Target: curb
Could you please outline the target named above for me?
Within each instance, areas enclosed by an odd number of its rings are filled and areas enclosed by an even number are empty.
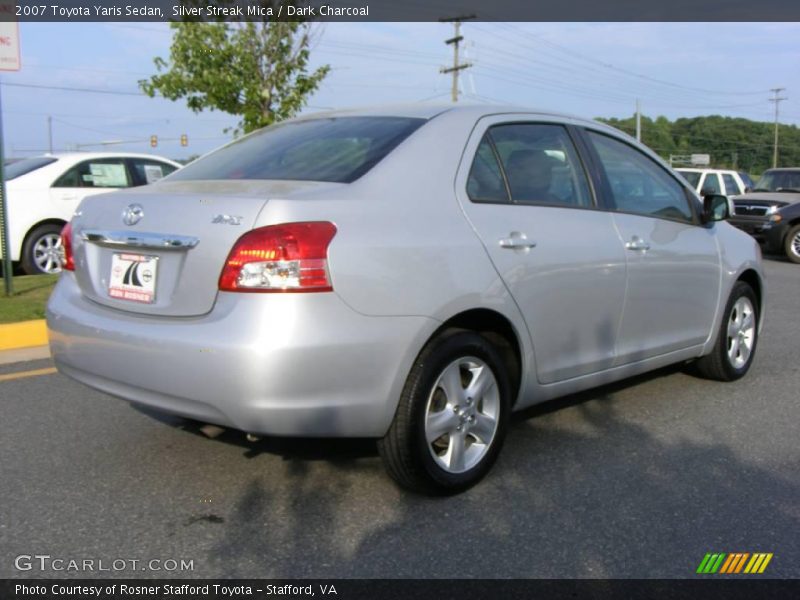
[[[48,345],[48,340],[46,322],[44,319],[28,321],[0,325],[0,350],[6,350]]]

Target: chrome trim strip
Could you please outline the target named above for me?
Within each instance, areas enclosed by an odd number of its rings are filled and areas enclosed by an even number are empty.
[[[174,249],[178,250],[194,248],[199,243],[199,239],[195,237],[170,234],[148,233],[134,233],[126,231],[83,230],[81,234],[83,240],[103,246],[128,246],[166,250]]]

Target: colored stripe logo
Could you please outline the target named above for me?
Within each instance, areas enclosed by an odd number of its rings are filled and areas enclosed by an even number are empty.
[[[696,570],[697,574],[760,574],[765,572],[767,566],[773,557],[773,553],[707,553]]]

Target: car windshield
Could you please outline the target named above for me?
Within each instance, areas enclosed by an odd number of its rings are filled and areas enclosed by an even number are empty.
[[[796,192],[800,191],[800,170],[795,170],[779,171],[766,171],[758,181],[753,191],[778,192]]]
[[[53,157],[34,157],[16,161],[4,167],[5,177],[6,181],[11,180],[53,163],[57,161],[57,159]]]
[[[425,119],[394,117],[338,117],[287,122],[265,128],[193,162],[170,176],[169,180],[213,180],[244,179],[324,181],[350,183],[366,173],[423,123]]]
[[[694,188],[696,188],[699,182],[701,176],[700,172],[678,170],[678,173],[683,176],[684,179]]]

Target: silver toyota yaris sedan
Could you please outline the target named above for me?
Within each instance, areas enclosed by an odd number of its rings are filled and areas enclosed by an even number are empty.
[[[389,473],[404,487],[448,494],[467,488],[485,475],[498,455],[512,410],[678,362],[693,361],[703,375],[726,382],[744,376],[752,362],[763,317],[764,282],[759,248],[753,239],[724,222],[728,208],[724,196],[699,197],[652,152],[621,132],[592,121],[517,108],[477,106],[435,107],[417,105],[310,115],[260,130],[205,156],[153,185],[85,199],[63,233],[65,269],[49,303],[47,315],[53,359],[61,372],[92,387],[141,405],[258,435],[375,437]]]

